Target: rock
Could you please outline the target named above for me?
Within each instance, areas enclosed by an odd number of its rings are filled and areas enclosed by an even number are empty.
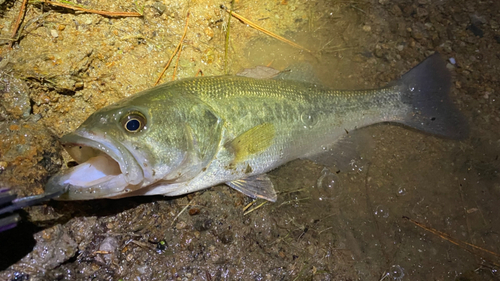
[[[1,161],[6,163],[0,173],[0,186],[14,189],[16,193],[21,196],[26,196],[38,194],[43,192],[42,184],[53,174],[57,172],[62,165],[61,147],[59,146],[55,137],[42,125],[33,121],[22,121],[17,120],[11,121],[0,122],[0,151]]]
[[[402,16],[403,13],[400,7],[398,6],[400,5],[395,4],[392,8],[392,10],[391,10],[394,15],[400,17],[398,16]]]
[[[489,23],[491,28],[497,30],[495,29],[499,29],[500,27],[499,23],[498,22],[494,20],[490,20],[490,22]]]
[[[29,91],[28,87],[24,81],[2,71],[0,73],[0,98],[2,101],[0,104],[0,108],[3,108],[7,114],[16,119],[29,117],[31,111],[31,107],[29,97]],[[7,119],[9,117],[5,115],[3,119]],[[0,114],[1,117],[4,114]]]
[[[385,52],[381,49],[375,49],[374,55],[379,58],[383,57],[384,53]]]
[[[164,3],[160,2],[156,2],[151,5],[151,6],[159,15],[163,15],[163,14],[166,10],[166,5]]]
[[[475,36],[482,38],[484,34],[484,32],[479,26],[474,24],[470,24],[467,28],[467,30],[471,31]]]
[[[219,234],[218,237],[223,244],[230,244],[233,240],[233,234],[230,230],[226,230]]]
[[[429,11],[428,13],[427,9],[419,7],[417,9],[417,13],[418,17],[424,17],[429,15]]]
[[[52,29],[50,31],[51,36],[55,38],[59,37],[59,35],[57,31],[58,30]]]
[[[66,261],[74,255],[76,254],[78,246],[72,236],[59,224],[58,225],[35,234],[36,245],[32,252],[25,257],[22,261],[27,264],[45,269],[52,269]]]

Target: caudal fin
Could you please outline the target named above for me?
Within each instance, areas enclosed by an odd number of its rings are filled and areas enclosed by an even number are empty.
[[[435,53],[405,74],[400,80],[396,82],[397,88],[401,91],[403,102],[409,104],[412,109],[400,122],[414,128],[447,138],[460,139],[467,137],[468,133],[468,127],[467,122],[463,115],[458,111],[449,98],[449,94],[451,83],[451,76],[446,66],[445,62],[438,53]]]

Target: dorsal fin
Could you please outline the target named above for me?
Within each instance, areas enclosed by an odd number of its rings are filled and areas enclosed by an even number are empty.
[[[292,65],[291,65],[281,72],[275,77],[272,79],[283,80],[289,80],[302,82],[314,84],[322,84],[317,76],[315,75],[314,70],[311,64],[303,62],[298,62]]]

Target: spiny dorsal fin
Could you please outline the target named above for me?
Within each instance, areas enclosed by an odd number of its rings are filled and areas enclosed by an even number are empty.
[[[262,66],[258,65],[258,66],[252,68],[248,68],[244,69],[236,74],[237,76],[241,76],[250,78],[263,79],[269,79],[277,76],[280,72],[280,71],[270,67]]]
[[[298,62],[291,65],[284,70],[279,73],[274,79],[279,80],[288,80],[308,83],[322,85],[322,84],[318,77],[315,75],[314,70],[311,64],[304,62]]]
[[[246,77],[260,79],[288,80],[308,83],[321,85],[322,83],[319,78],[315,75],[314,70],[311,64],[304,62],[298,62],[291,65],[282,71],[277,70],[273,68],[265,66],[257,66],[252,68],[248,68],[244,69],[235,75]]]
[[[227,185],[244,194],[250,197],[255,198],[259,198],[274,202],[276,201],[277,197],[273,184],[269,178],[266,174],[261,174],[263,175],[259,175],[246,178],[229,182],[226,182]]]

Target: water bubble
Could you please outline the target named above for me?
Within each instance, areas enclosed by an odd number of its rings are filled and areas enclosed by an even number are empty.
[[[321,173],[321,176],[318,178],[317,183],[318,188],[333,188],[336,183],[338,183],[339,179],[337,175],[336,174],[331,172],[329,169],[325,168],[324,167]]]
[[[305,112],[303,114],[302,112],[301,119],[302,123],[305,125],[304,128],[312,128],[318,121],[317,115],[313,113],[309,113]]]
[[[406,195],[406,189],[403,187],[399,187],[397,191],[397,195],[399,196],[403,196]]]
[[[382,205],[378,205],[375,209],[375,210],[374,214],[378,217],[382,218],[386,218],[385,219],[389,217],[389,213],[388,209],[384,206]]]
[[[364,168],[361,161],[360,160],[358,164],[358,161],[355,159],[351,159],[349,163],[350,167],[351,165],[351,170],[356,172],[357,171],[362,172]],[[361,160],[363,159],[358,159]]]
[[[393,280],[402,280],[404,276],[405,276],[404,271],[402,267],[398,265],[392,265],[389,272],[390,278]]]

